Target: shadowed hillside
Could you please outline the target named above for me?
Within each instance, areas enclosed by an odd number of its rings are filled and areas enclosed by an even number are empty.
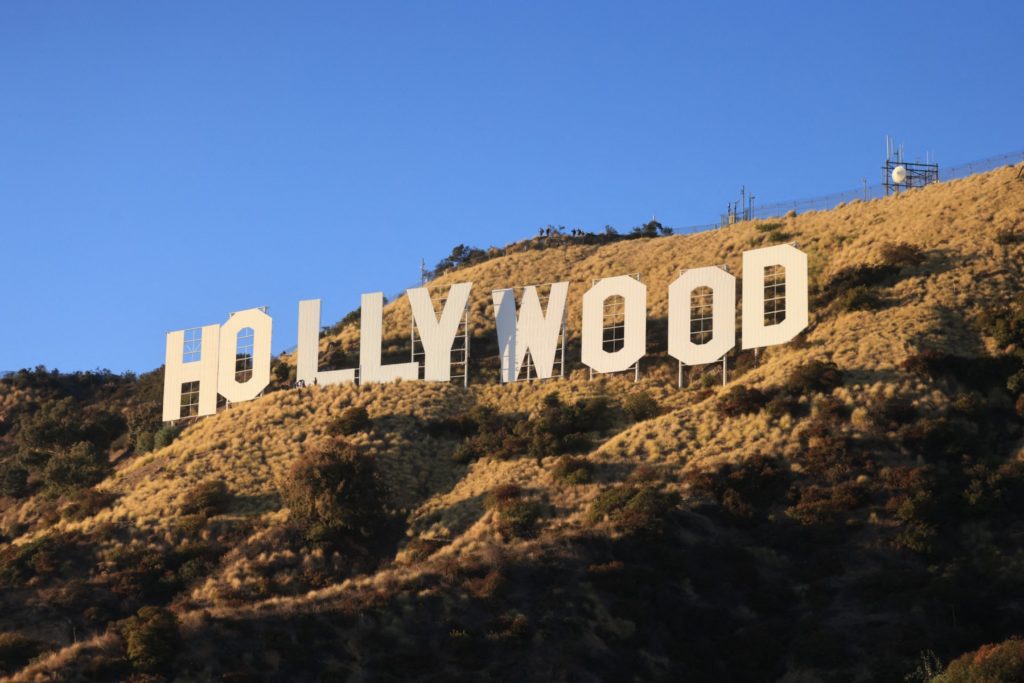
[[[1024,634],[1024,296],[1024,184],[1014,167],[878,200],[695,234],[515,250],[440,276],[432,285],[472,282],[472,371],[469,387],[423,383],[278,389],[177,430],[162,426],[157,412],[162,372],[136,377],[20,371],[0,381],[0,534],[0,672],[16,680],[608,680],[724,681],[1015,680],[1016,635]],[[733,349],[726,387],[719,366],[687,369],[678,389],[676,362],[666,355],[667,285],[686,268],[724,264],[740,277],[743,250],[791,241],[808,254],[812,286],[810,326],[795,341],[754,354]],[[567,378],[500,386],[491,289],[569,280]],[[639,273],[648,289],[648,347],[639,384],[626,375],[590,377],[579,361],[580,301],[593,278]],[[410,315],[404,295],[385,306],[385,357],[408,360]],[[339,367],[353,367],[358,357],[358,325],[350,323],[321,339],[322,358]],[[284,387],[293,358],[282,357],[274,368]],[[1003,641],[991,648],[941,668],[962,653]],[[982,665],[998,671],[989,678],[968,678]]]

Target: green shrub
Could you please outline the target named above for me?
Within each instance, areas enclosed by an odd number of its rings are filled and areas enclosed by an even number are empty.
[[[0,477],[0,494],[16,498],[24,497],[28,492],[28,470],[22,467],[8,463],[3,464],[4,469],[2,477]]]
[[[327,430],[328,434],[336,436],[340,435],[345,436],[349,436],[361,431],[365,431],[370,427],[371,423],[368,412],[365,407],[359,406],[351,406],[342,412],[329,426]]]
[[[120,631],[125,642],[126,654],[129,661],[136,670],[146,673],[161,673],[169,670],[181,645],[181,640],[177,617],[167,609],[159,607],[142,607],[135,615],[121,622]]]
[[[549,455],[589,450],[591,443],[590,432],[603,432],[612,418],[608,400],[602,396],[578,400],[574,405],[564,405],[558,395],[553,393],[545,397],[541,411],[532,422],[523,421],[516,425],[516,434],[522,438],[528,446],[528,455],[539,458]]]
[[[881,246],[880,254],[883,264],[900,267],[908,267],[920,265],[925,259],[925,255],[920,248],[902,242],[900,243],[886,243]]]
[[[521,488],[514,484],[497,485],[485,498],[485,508],[496,512],[498,530],[503,536],[513,538],[526,538],[535,535],[537,525],[542,515],[542,508],[538,502],[529,498]]]
[[[843,380],[843,374],[834,362],[830,361],[813,360],[798,367],[791,371],[787,380],[783,386],[783,390],[796,395],[817,391],[822,392],[829,392],[834,388],[840,386]]]
[[[898,396],[891,397],[876,397],[870,400],[867,406],[868,412],[872,420],[880,427],[887,430],[893,430],[910,423],[917,417],[917,410],[909,399]]]
[[[44,644],[17,632],[0,632],[0,674],[11,674],[21,669],[33,658],[40,654],[45,648]]]
[[[118,494],[104,491],[98,491],[92,487],[76,492],[68,503],[61,511],[62,518],[72,520],[82,520],[94,516],[114,503],[118,499]]]
[[[552,469],[552,473],[556,479],[568,484],[580,484],[587,483],[591,480],[593,466],[585,458],[562,455],[555,463]]]
[[[655,417],[660,414],[660,408],[656,400],[646,391],[640,391],[631,394],[624,399],[623,404],[623,410],[630,419],[635,422],[646,420]]]
[[[831,486],[808,485],[799,489],[796,502],[786,510],[786,515],[803,525],[828,525],[841,523],[846,519],[846,515],[857,508],[864,502],[865,493],[862,487],[854,482],[844,481]]]
[[[835,305],[838,311],[846,312],[861,311],[872,311],[877,310],[882,307],[882,299],[876,289],[868,286],[859,286],[843,291],[835,300]]]
[[[728,417],[735,417],[745,414],[759,411],[766,405],[768,398],[761,390],[743,385],[736,385],[728,390],[717,399],[716,408],[719,413]]]
[[[171,444],[176,438],[180,432],[180,428],[172,424],[168,424],[159,429],[153,436],[153,450],[159,450]]]
[[[74,535],[54,532],[22,544],[12,544],[0,547],[0,586],[13,587],[37,577],[48,576],[58,571],[65,560],[74,556],[76,548]]]
[[[214,564],[209,559],[202,557],[195,557],[184,562],[178,569],[176,573],[182,585],[188,586],[209,575],[214,570]]]
[[[688,477],[693,491],[707,496],[720,505],[733,518],[739,520],[750,520],[759,514],[766,513],[771,506],[783,499],[789,485],[788,471],[784,461],[779,458],[756,454],[737,463],[726,463],[714,470],[703,470],[692,474]]]
[[[75,443],[84,440],[82,426],[84,418],[76,403],[68,397],[58,401],[48,401],[41,404],[34,410],[27,413],[20,419],[16,440],[20,453],[27,455],[39,452],[51,452],[69,448]]]
[[[449,271],[460,268],[487,260],[488,256],[487,252],[482,249],[468,246],[463,244],[460,244],[453,248],[451,253],[446,257],[437,263],[431,273],[432,277],[438,277]]]
[[[372,458],[358,454],[353,446],[340,439],[310,447],[296,460],[285,477],[277,483],[282,501],[290,510],[293,518],[307,529],[307,537],[332,538],[337,536],[367,537],[373,534],[385,518],[382,486]]]
[[[996,243],[1003,245],[1008,245],[1015,244],[1024,240],[1024,235],[1012,228],[1005,227],[1000,229],[996,232],[995,239]]]
[[[452,460],[459,464],[468,464],[478,459],[482,454],[476,446],[475,442],[471,440],[467,440],[458,444],[452,454]]]
[[[102,480],[109,469],[109,463],[97,451],[94,445],[88,442],[79,442],[66,451],[58,453],[50,457],[43,471],[43,478],[51,492],[60,493],[91,486]]]
[[[992,307],[984,311],[978,321],[983,333],[996,340],[1000,347],[1006,347],[1012,344],[1020,345],[1024,340],[1024,306],[1018,304],[1014,306]]]
[[[669,514],[677,502],[677,498],[674,494],[664,493],[650,485],[620,484],[604,491],[595,498],[587,515],[588,521],[593,524],[607,522],[627,533],[656,536],[664,532]]]
[[[135,452],[140,454],[149,452],[154,449],[155,440],[153,432],[144,430],[137,434],[133,444],[133,448]]]
[[[890,265],[858,265],[843,269],[837,273],[823,286],[819,295],[824,302],[829,302],[837,300],[846,292],[855,288],[862,287],[873,288],[871,287],[891,286],[900,280],[901,267]]]
[[[186,494],[182,507],[182,514],[187,515],[197,514],[208,517],[222,513],[227,507],[231,501],[231,494],[223,480],[206,480],[198,484]]]

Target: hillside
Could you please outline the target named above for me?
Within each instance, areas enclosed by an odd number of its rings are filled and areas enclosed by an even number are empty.
[[[438,277],[431,286],[472,281],[473,373],[468,387],[421,383],[279,389],[189,425],[178,435],[154,422],[161,373],[135,378],[16,375],[0,381],[0,466],[26,474],[0,498],[0,671],[15,680],[503,680],[900,681],[933,656],[942,661],[1024,632],[1024,297],[1024,183],[1012,167],[881,199],[695,234],[515,250]],[[666,349],[667,286],[684,269],[722,263],[740,275],[744,249],[792,241],[809,255],[812,286],[811,324],[797,340],[759,353],[732,351],[728,385],[721,387],[720,366],[687,369],[681,389]],[[492,289],[569,279],[567,378],[499,385]],[[579,360],[580,299],[593,278],[639,273],[648,288],[648,352],[638,384],[625,374],[590,378]],[[341,455],[374,466],[384,501],[372,524],[330,526],[320,498],[302,515],[296,482],[317,460]],[[409,307],[403,296],[385,306],[385,355],[408,359]],[[347,324],[321,340],[323,356],[350,366],[358,355],[358,326]]]

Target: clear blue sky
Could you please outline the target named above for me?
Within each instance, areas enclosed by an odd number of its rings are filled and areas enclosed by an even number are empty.
[[[162,363],[165,331],[223,321],[229,311],[269,304],[275,325],[274,351],[294,345],[298,299],[322,297],[326,325],[357,305],[361,291],[397,292],[417,282],[420,257],[433,265],[456,244],[499,245],[533,234],[544,224],[627,230],[653,216],[675,227],[713,221],[745,183],[763,202],[809,196],[876,181],[887,133],[904,142],[912,155],[932,151],[947,165],[1024,148],[1024,2],[705,3],[655,2],[109,2],[86,2],[3,2],[0,10],[0,370],[43,364],[62,369],[148,370]]]

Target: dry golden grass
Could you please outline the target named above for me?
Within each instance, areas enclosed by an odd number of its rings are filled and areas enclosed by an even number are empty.
[[[129,462],[100,486],[124,494],[112,508],[84,521],[59,526],[87,529],[106,521],[129,521],[143,528],[164,531],[171,527],[189,490],[204,479],[221,478],[240,501],[232,514],[268,524],[286,518],[277,508],[274,483],[307,444],[324,436],[329,422],[350,405],[366,406],[374,428],[351,438],[360,451],[376,456],[394,506],[407,511],[411,534],[447,542],[438,555],[475,553],[497,542],[490,514],[483,511],[482,497],[497,484],[514,483],[545,496],[551,512],[544,524],[548,531],[578,524],[581,513],[604,483],[565,487],[551,478],[552,459],[480,460],[467,467],[451,461],[454,442],[426,436],[422,422],[460,415],[476,403],[531,414],[551,391],[568,401],[603,393],[617,399],[636,389],[628,376],[606,376],[590,381],[576,358],[569,358],[570,376],[563,380],[499,385],[491,378],[475,378],[469,387],[408,382],[366,387],[339,386],[277,392],[212,416],[187,429],[173,445]],[[832,396],[853,409],[852,430],[873,429],[864,407],[871,397],[901,395],[928,411],[946,400],[898,366],[922,345],[968,355],[982,352],[986,341],[974,336],[964,321],[1021,293],[1022,245],[998,245],[995,234],[1006,227],[1024,232],[1024,183],[1015,180],[1016,169],[1004,169],[883,199],[783,219],[782,231],[808,253],[813,280],[821,284],[845,268],[878,263],[884,242],[906,242],[925,250],[928,259],[885,293],[890,304],[878,311],[837,313],[824,302],[812,310],[811,324],[800,341],[767,350],[759,365],[734,381],[762,388],[781,384],[793,368],[812,359],[831,359],[844,371],[846,382]],[[724,263],[741,275],[741,252],[759,245],[765,236],[751,222],[704,233],[628,241],[606,246],[570,246],[511,254],[439,278],[434,285],[473,281],[472,317],[478,335],[493,334],[492,288],[570,279],[569,336],[578,338],[581,296],[594,278],[640,272],[647,287],[650,318],[665,317],[668,284],[685,268]],[[626,428],[584,457],[599,465],[652,463],[679,470],[763,453],[787,456],[798,450],[802,427],[787,415],[774,419],[763,412],[726,419],[713,408],[720,390],[676,389],[674,365],[650,358],[641,385],[659,400],[665,414]],[[193,591],[192,600],[211,608],[233,594],[244,594],[262,565],[295,558],[245,556],[229,555],[213,577]],[[246,609],[283,609],[415,575],[420,569],[400,562],[385,572],[352,580],[308,596],[275,599]],[[409,308],[403,296],[386,307],[386,337],[408,338]],[[359,331],[350,327],[323,344],[335,342],[356,354]],[[311,557],[301,562],[330,562],[330,558]]]

